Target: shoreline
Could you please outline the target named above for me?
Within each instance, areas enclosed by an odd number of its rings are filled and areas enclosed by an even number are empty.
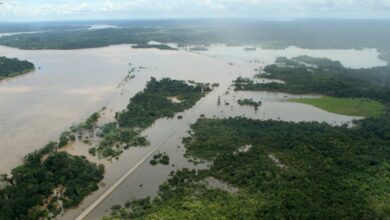
[[[35,72],[36,68],[35,67],[30,69],[29,69],[19,72],[10,74],[10,75],[2,77],[0,75],[0,81],[10,79],[12,79],[16,77],[30,73]]]

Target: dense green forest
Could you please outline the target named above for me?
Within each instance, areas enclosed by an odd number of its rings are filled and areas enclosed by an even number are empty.
[[[211,84],[193,83],[186,83],[185,81],[173,80],[168,78],[164,78],[158,81],[154,78],[147,82],[146,88],[130,99],[130,102],[125,110],[116,114],[116,122],[107,124],[103,126],[101,136],[103,139],[97,148],[93,148],[89,151],[92,155],[97,154],[102,157],[116,157],[120,155],[124,149],[134,146],[146,146],[148,142],[145,137],[140,136],[141,132],[152,125],[157,119],[165,117],[173,117],[175,113],[183,111],[190,108],[205,95],[212,90]]]
[[[386,104],[390,102],[390,66],[370,68],[366,69],[352,69],[343,67],[340,62],[331,60],[324,58],[316,58],[305,56],[302,56],[291,59],[283,58],[278,58],[275,64],[269,65],[264,68],[264,73],[258,74],[257,77],[282,80],[286,83],[259,83],[247,78],[239,78],[234,82],[235,90],[242,90],[273,91],[297,94],[319,94],[337,97],[346,97],[374,99]]]
[[[29,72],[34,70],[34,64],[27,61],[22,61],[18,59],[14,58],[12,59],[4,57],[0,57],[0,80],[7,77],[10,77],[18,75]]]
[[[25,157],[23,164],[13,169],[11,177],[5,176],[4,180],[7,184],[4,188],[0,190],[0,219],[9,220],[21,219],[26,220],[34,220],[56,216],[65,208],[75,207],[88,195],[99,188],[97,184],[103,179],[104,168],[102,165],[98,165],[91,163],[83,157],[72,156],[63,152],[54,152],[59,144],[52,142],[40,150],[30,154]]]
[[[237,19],[215,19],[202,19],[170,20],[149,20],[108,22],[112,25],[119,25],[121,28],[94,30],[54,31],[48,32],[0,37],[0,44],[25,49],[67,49],[101,47],[107,45],[128,43],[133,44],[145,44],[151,40],[166,43],[178,43],[182,45],[190,44],[207,45],[217,43],[236,44],[260,44],[264,47],[271,48],[284,48],[292,45],[304,48],[321,49],[348,49],[377,48],[381,53],[382,58],[390,62],[390,45],[387,41],[390,37],[389,21],[363,20],[306,20],[284,21],[261,21],[257,20],[249,21]],[[61,24],[65,27],[70,24]],[[85,25],[80,23],[75,25]]]
[[[214,119],[199,119],[191,128],[190,136],[183,141],[187,150],[187,157],[205,159],[213,162],[209,170],[196,171],[182,170],[172,175],[168,182],[160,186],[159,197],[152,202],[150,198],[131,202],[124,207],[114,210],[112,216],[105,219],[386,219],[390,217],[390,178],[390,118],[388,114],[383,116],[356,121],[354,127],[342,126],[332,126],[326,123],[310,122],[299,122],[265,121],[242,118]],[[212,189],[202,181],[207,177],[213,177],[239,190],[235,192],[222,189]],[[249,151],[240,151],[241,146],[250,146]]]
[[[163,117],[173,117],[175,113],[183,111],[193,106],[197,101],[208,93],[212,89],[209,84],[203,84],[199,83],[194,85],[188,84],[184,81],[174,80],[168,78],[164,78],[159,81],[152,77],[150,81],[147,84],[145,89],[131,98],[126,110],[117,115],[118,122],[121,127],[132,127],[147,128],[157,119]],[[176,98],[179,102],[174,102],[169,98]]]

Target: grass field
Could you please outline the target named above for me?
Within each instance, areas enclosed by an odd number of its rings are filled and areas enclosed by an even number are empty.
[[[352,116],[375,116],[379,115],[383,113],[385,108],[383,104],[377,101],[368,99],[348,98],[340,98],[334,97],[324,96],[320,98],[303,98],[289,99],[289,101],[311,105],[317,107],[326,111],[338,114]]]

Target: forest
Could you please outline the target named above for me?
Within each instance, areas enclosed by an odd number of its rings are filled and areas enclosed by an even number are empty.
[[[105,217],[106,220],[113,219],[386,219],[390,217],[390,195],[389,191],[390,159],[390,118],[388,114],[381,116],[368,118],[354,122],[355,126],[332,126],[326,123],[312,122],[302,122],[298,123],[269,120],[265,121],[249,119],[240,117],[223,119],[200,119],[192,126],[188,136],[183,140],[188,158],[197,158],[213,161],[210,170],[191,171],[186,169],[171,174],[170,180],[160,186],[159,195],[156,199],[135,200],[123,206],[116,207],[111,216]],[[232,192],[222,189],[212,189],[201,180],[211,176],[240,190]],[[251,145],[249,151],[240,151],[241,146]]]
[[[159,81],[152,77],[150,81],[147,84],[145,89],[131,98],[126,110],[117,114],[117,119],[120,127],[131,127],[146,128],[152,125],[153,122],[159,118],[164,117],[173,117],[175,113],[183,111],[193,106],[201,98],[211,91],[212,89],[209,84],[200,84],[190,85],[183,81],[168,79],[170,78],[164,78]],[[177,103],[169,99],[177,98]]]
[[[259,78],[265,78],[281,80],[286,83],[259,83],[247,78],[239,78],[234,81],[235,90],[275,91],[296,94],[318,94],[337,97],[362,98],[377,100],[385,104],[390,103],[390,79],[390,66],[361,69],[352,69],[343,67],[340,62],[331,60],[324,58],[316,58],[305,56],[301,56],[290,59],[284,58],[278,58],[275,64],[267,65],[262,72],[255,76]]]
[[[33,71],[35,68],[33,63],[24,60],[24,61],[14,58],[0,57],[0,80],[5,78],[14,76],[22,74]]]
[[[103,165],[98,165],[91,163],[83,157],[73,156],[63,152],[54,152],[58,146],[56,142],[51,142],[42,149],[28,155],[24,159],[23,164],[13,169],[11,177],[6,176],[2,179],[7,185],[0,190],[0,219],[9,220],[21,219],[26,220],[34,220],[54,217],[60,213],[65,209],[77,206],[84,198],[92,192],[98,189],[98,183],[103,179],[104,169]]]
[[[116,28],[96,30],[89,30],[85,29],[69,31],[54,31],[38,33],[22,34],[0,37],[0,44],[25,49],[71,49],[101,47],[116,44],[145,44],[152,40],[163,43],[178,43],[182,45],[207,45],[221,43],[232,45],[249,44],[260,44],[265,48],[279,49],[291,46],[314,49],[350,49],[377,48],[381,53],[380,57],[390,62],[390,46],[387,41],[390,37],[389,21],[363,20],[312,20],[308,19],[293,21],[248,21],[237,19],[220,19],[198,19],[179,20],[170,19],[166,20],[106,21],[112,25],[117,25],[121,28]],[[68,29],[69,23],[57,25]],[[73,26],[87,25],[77,23]]]
[[[152,77],[147,83],[146,88],[131,98],[127,107],[124,111],[116,113],[116,122],[107,124],[102,127],[100,135],[103,139],[96,149],[93,148],[89,151],[93,154],[97,154],[101,157],[107,158],[119,156],[124,150],[132,146],[145,146],[149,144],[145,137],[140,136],[141,132],[152,125],[157,119],[165,117],[173,117],[175,113],[183,111],[192,107],[203,97],[212,90],[212,86],[208,84],[197,83],[193,82],[189,83],[182,81],[165,78],[158,80]]]

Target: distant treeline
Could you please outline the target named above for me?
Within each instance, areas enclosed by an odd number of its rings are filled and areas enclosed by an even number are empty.
[[[0,79],[8,77],[10,77],[25,73],[31,71],[33,71],[35,67],[33,63],[26,61],[22,61],[18,59],[14,58],[13,59],[5,57],[0,57]]]
[[[137,49],[144,49],[153,48],[163,50],[176,50],[176,49],[168,45],[162,44],[140,44],[132,46],[132,48]]]
[[[290,46],[318,49],[323,48],[357,49],[366,48],[379,48],[383,58],[390,62],[390,45],[388,41],[390,37],[390,21],[350,20],[305,20],[284,22],[247,20],[232,19],[228,22],[216,19],[211,21],[206,19],[203,20],[170,20],[160,21],[118,22],[121,28],[96,30],[55,31],[51,32],[8,36],[0,38],[0,44],[26,49],[67,49],[100,47],[115,44],[129,43],[134,44],[145,44],[150,41],[156,41],[164,43],[194,44],[203,45],[218,43],[235,44],[260,44],[265,47],[272,48],[284,48]]]

